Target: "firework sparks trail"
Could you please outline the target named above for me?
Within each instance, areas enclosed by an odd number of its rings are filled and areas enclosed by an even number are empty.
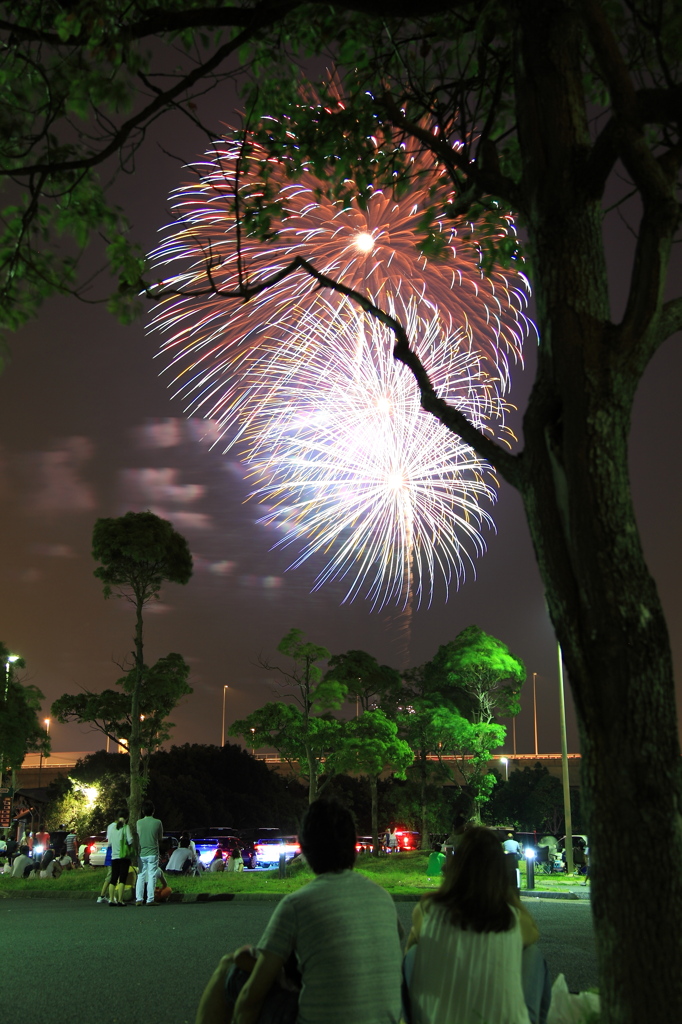
[[[459,582],[474,553],[484,550],[480,527],[493,521],[480,502],[495,500],[495,480],[489,467],[481,464],[472,450],[421,409],[410,371],[393,359],[385,328],[347,303],[312,312],[301,311],[294,331],[258,362],[261,415],[254,415],[245,434],[244,460],[249,468],[255,498],[271,507],[261,522],[276,526],[284,534],[276,546],[299,545],[292,569],[321,552],[329,559],[316,580],[314,590],[331,580],[344,580],[347,602],[363,593],[376,609],[392,602],[405,606],[412,594],[431,603],[435,578],[443,579],[446,589]],[[415,306],[409,309],[408,327],[421,338],[419,352],[439,391],[481,428],[498,398],[494,382],[487,379],[464,339],[450,337],[444,345],[437,315],[417,332]],[[290,352],[309,331],[317,340],[304,364]]]
[[[285,164],[270,163],[270,188],[278,184],[283,216],[276,238],[266,244],[242,232],[238,243],[235,194],[242,206],[266,188],[257,171],[268,158],[255,144],[246,164],[238,141],[218,142],[206,161],[195,166],[198,180],[173,192],[172,201],[177,219],[164,242],[150,255],[165,289],[235,291],[241,284],[258,285],[299,255],[312,260],[319,271],[363,293],[380,306],[392,305],[400,319],[413,301],[426,310],[426,321],[438,310],[446,334],[458,334],[478,354],[505,394],[509,383],[509,358],[519,359],[523,341],[531,326],[524,313],[529,286],[521,271],[483,276],[476,244],[459,240],[456,227],[442,219],[438,225],[446,240],[446,259],[426,259],[417,248],[419,223],[432,200],[431,188],[445,186],[445,174],[419,153],[411,160],[413,186],[399,201],[387,191],[373,190],[365,210],[356,203],[347,208],[320,195],[321,182],[309,171],[293,184],[287,176]],[[279,325],[289,332],[302,309],[313,309],[319,296],[316,283],[302,270],[246,303],[209,294],[198,299],[171,295],[158,304],[150,328],[164,333],[160,356],[167,361],[176,394],[184,399],[186,412],[217,421],[226,447],[238,436],[243,407],[251,402],[251,368],[258,359],[265,334],[263,325]],[[307,344],[317,344],[312,334]]]
[[[435,578],[458,585],[474,555],[485,548],[480,530],[493,521],[480,502],[494,502],[496,481],[491,471],[456,437],[421,410],[411,373],[393,360],[391,332],[334,292],[322,295],[308,275],[300,271],[246,303],[219,294],[262,283],[299,254],[312,261],[319,271],[360,292],[403,323],[439,394],[462,410],[478,428],[504,438],[505,395],[509,384],[509,361],[520,358],[523,340],[533,326],[524,314],[529,286],[520,270],[483,276],[476,244],[462,240],[451,222],[439,221],[448,259],[426,259],[417,248],[418,228],[435,189],[446,188],[445,174],[419,154],[412,158],[413,185],[398,201],[389,191],[373,190],[364,209],[354,202],[347,208],[320,195],[322,183],[309,172],[291,182],[284,164],[270,164],[270,185],[278,184],[283,217],[276,236],[267,244],[245,234],[236,212],[266,187],[259,168],[268,157],[254,144],[247,164],[240,141],[221,141],[196,168],[197,180],[172,194],[176,221],[152,256],[163,290],[205,292],[200,298],[171,294],[157,305],[151,328],[165,335],[160,352],[187,413],[213,420],[226,450],[234,444],[247,465],[255,497],[270,508],[261,521],[283,531],[278,546],[299,545],[294,568],[323,551],[329,558],[316,580],[315,590],[329,580],[343,580],[348,601],[364,592],[374,607],[432,599]]]

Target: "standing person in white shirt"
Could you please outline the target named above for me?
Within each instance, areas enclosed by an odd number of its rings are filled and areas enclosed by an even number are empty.
[[[133,837],[128,822],[128,813],[124,809],[118,812],[116,820],[109,825],[107,831],[107,841],[112,850],[111,876],[108,889],[109,899],[109,905],[115,907],[122,907],[126,905],[123,898],[125,883],[130,865],[133,842]]]
[[[146,907],[154,906],[154,885],[159,865],[160,843],[163,836],[163,826],[161,821],[154,817],[154,804],[148,799],[143,801],[142,810],[143,817],[135,823],[140,845],[140,861],[141,865],[136,884],[136,906],[142,906],[144,902],[145,885],[146,885]]]

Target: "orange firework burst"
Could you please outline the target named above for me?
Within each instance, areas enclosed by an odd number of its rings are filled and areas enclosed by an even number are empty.
[[[248,140],[248,157],[242,140],[217,142],[205,161],[196,165],[197,180],[173,192],[172,201],[176,218],[164,242],[151,254],[156,268],[163,276],[162,289],[208,293],[198,298],[172,294],[157,305],[151,327],[165,335],[160,354],[168,360],[177,393],[186,400],[186,411],[216,420],[228,445],[239,433],[239,422],[249,401],[251,371],[264,346],[273,344],[273,328],[295,329],[296,318],[313,310],[320,294],[316,283],[301,270],[246,303],[219,294],[262,283],[300,254],[319,271],[360,292],[402,320],[413,303],[424,311],[422,323],[439,314],[445,336],[463,337],[505,394],[509,380],[508,360],[518,358],[530,325],[524,313],[529,286],[520,269],[507,275],[498,270],[488,277],[481,272],[474,225],[458,225],[467,240],[460,240],[457,226],[446,220],[437,221],[445,242],[442,258],[427,258],[418,249],[418,228],[436,190],[447,188],[446,174],[426,155],[410,156],[412,187],[397,200],[389,189],[372,191],[364,208],[354,201],[347,207],[324,196],[321,182],[308,170],[292,183],[285,162],[272,161],[252,140]],[[266,243],[245,234],[236,213],[266,189],[262,167],[268,164],[268,189],[278,186],[282,217],[276,236]],[[316,340],[307,331],[299,355]]]

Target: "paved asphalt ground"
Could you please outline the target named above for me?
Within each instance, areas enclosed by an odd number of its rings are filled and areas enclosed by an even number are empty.
[[[231,902],[170,904],[151,909],[128,907],[124,915],[92,900],[0,898],[0,1018],[4,1024],[54,1024],[67,1019],[71,1024],[192,1024],[200,994],[221,954],[241,944],[257,940],[274,907],[274,902],[237,900]],[[562,971],[572,991],[596,985],[596,962],[589,901],[534,900],[526,902],[541,928],[541,945],[553,979]],[[402,924],[408,929],[413,902],[396,903]]]

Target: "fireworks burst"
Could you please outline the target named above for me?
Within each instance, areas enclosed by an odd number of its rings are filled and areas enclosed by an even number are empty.
[[[256,146],[245,164],[240,143],[218,142],[206,162],[196,165],[197,181],[174,192],[172,198],[176,219],[165,242],[150,255],[166,289],[236,291],[241,284],[258,285],[299,255],[309,258],[319,271],[359,291],[384,308],[390,304],[401,319],[411,302],[427,308],[426,319],[438,311],[446,334],[457,334],[474,350],[505,393],[509,382],[509,358],[518,358],[530,325],[524,313],[528,285],[522,273],[482,275],[476,245],[459,241],[456,228],[442,219],[438,225],[446,240],[444,259],[426,259],[417,248],[419,223],[432,200],[431,189],[445,186],[445,173],[419,153],[411,160],[413,188],[397,201],[389,191],[373,190],[364,210],[356,202],[347,208],[320,195],[321,182],[309,172],[294,184],[287,178],[285,165],[271,162],[269,187],[278,184],[283,216],[276,238],[266,244],[242,233],[238,244],[236,209],[265,189],[257,171],[268,157]],[[184,399],[187,414],[200,414],[219,423],[226,446],[233,442],[244,404],[250,400],[249,378],[265,336],[264,324],[292,331],[301,310],[313,310],[319,294],[316,283],[302,270],[247,303],[208,294],[200,298],[168,297],[159,303],[150,327],[165,334],[160,355],[168,361],[176,394]]]
[[[432,599],[435,579],[443,579],[446,589],[461,581],[466,567],[484,546],[480,530],[493,521],[480,504],[495,501],[495,476],[458,438],[420,409],[418,392],[410,372],[392,359],[393,338],[389,331],[336,293],[322,293],[303,270],[245,303],[219,294],[260,284],[301,254],[321,272],[362,293],[402,321],[440,396],[460,408],[479,429],[504,437],[504,413],[510,361],[519,358],[530,324],[525,315],[528,287],[522,272],[482,274],[476,245],[461,238],[450,221],[439,221],[446,259],[426,259],[417,248],[419,226],[435,190],[447,189],[446,173],[417,153],[411,160],[413,186],[398,201],[389,190],[371,192],[366,207],[336,203],[322,196],[321,182],[307,171],[292,183],[284,163],[269,162],[269,186],[278,185],[283,216],[276,237],[265,243],[245,233],[237,213],[265,188],[261,167],[270,158],[252,142],[247,162],[241,142],[221,141],[196,168],[197,180],[172,194],[175,220],[162,244],[151,254],[163,290],[207,292],[198,298],[175,294],[159,302],[150,328],[165,335],[160,352],[187,413],[213,420],[226,450],[233,444],[248,468],[255,498],[269,506],[261,521],[282,530],[281,546],[298,545],[294,568],[323,552],[328,559],[314,586],[341,579],[349,601],[363,593],[375,607]]]
[[[493,522],[480,501],[495,501],[494,477],[467,446],[422,410],[410,371],[393,359],[387,329],[348,304],[301,312],[295,330],[258,363],[259,414],[250,419],[243,456],[249,468],[256,498],[272,507],[260,521],[277,526],[284,534],[277,546],[299,545],[299,553],[290,568],[297,567],[320,552],[329,558],[316,580],[314,590],[331,580],[344,580],[346,602],[363,593],[378,609],[391,602],[406,605],[411,595],[431,601],[436,577],[442,578],[447,589],[463,577],[466,564],[484,548],[480,527]],[[445,344],[438,316],[418,326],[415,308],[410,307],[407,327],[421,338],[418,352],[440,392],[481,428],[499,401],[494,383],[485,376],[464,338],[449,337]],[[302,336],[310,334],[316,339],[302,365],[297,350]]]

